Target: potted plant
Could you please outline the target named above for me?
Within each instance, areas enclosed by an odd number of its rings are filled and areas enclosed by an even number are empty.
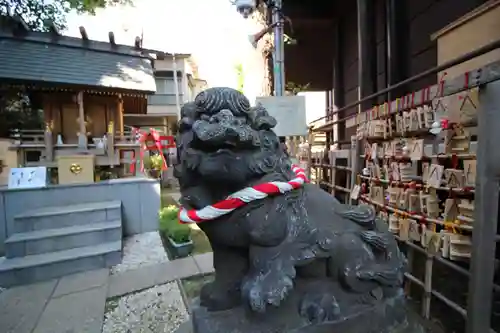
[[[173,257],[186,257],[193,251],[193,242],[191,238],[191,228],[186,224],[179,223],[178,218],[178,214],[179,208],[173,205],[161,209],[159,213],[160,232],[163,238],[166,240],[169,251]]]
[[[147,173],[149,177],[158,179],[161,175],[161,172],[163,164],[163,160],[161,156],[162,155],[154,155],[144,160],[144,169]]]

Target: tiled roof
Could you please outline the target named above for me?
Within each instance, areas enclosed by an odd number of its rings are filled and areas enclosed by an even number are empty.
[[[57,35],[49,33],[29,32],[18,37],[8,32],[0,32],[0,80],[8,79],[15,80],[96,87],[102,87],[153,93],[156,89],[151,59],[143,55],[140,50],[133,47]]]

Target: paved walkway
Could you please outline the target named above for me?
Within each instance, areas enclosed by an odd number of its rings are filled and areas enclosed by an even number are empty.
[[[30,285],[12,288],[0,293],[0,332],[5,333],[101,333],[105,309],[106,299],[123,295],[179,279],[213,272],[213,265],[212,252],[154,265],[147,266],[114,275],[109,275],[109,269],[104,269],[71,275],[57,279]]]

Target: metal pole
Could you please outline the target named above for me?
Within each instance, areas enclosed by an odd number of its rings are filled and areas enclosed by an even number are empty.
[[[274,86],[275,96],[283,96],[285,91],[285,84],[284,61],[284,38],[283,23],[280,12],[282,7],[282,0],[275,0],[274,5],[272,9],[272,23],[278,23],[274,29],[274,51],[273,60]]]
[[[180,102],[179,97],[180,99],[179,92],[178,80],[177,71],[177,67],[175,54],[172,54],[173,66],[173,67],[174,89],[177,113],[177,121],[181,121],[181,109]],[[184,72],[183,75],[185,74]]]

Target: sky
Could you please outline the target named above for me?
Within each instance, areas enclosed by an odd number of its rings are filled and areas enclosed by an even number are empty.
[[[250,19],[243,19],[230,0],[134,0],[134,7],[113,7],[97,11],[95,16],[71,14],[68,17],[68,29],[64,34],[80,37],[79,27],[84,26],[90,38],[95,40],[108,41],[108,31],[114,31],[116,42],[120,44],[133,45],[135,37],[144,34],[143,47],[171,53],[191,53],[199,68],[200,78],[207,80],[210,87],[225,86],[237,88],[237,73],[234,66],[242,63],[244,74],[244,92],[253,105],[257,96],[260,96],[263,76],[262,57],[249,43],[248,35],[257,33],[261,29]],[[325,100],[324,94],[304,93],[306,97],[306,117],[308,122],[323,115]]]
[[[79,27],[84,26],[90,38],[95,40],[108,41],[108,31],[114,31],[116,43],[132,45],[135,37],[141,35],[142,30],[144,38],[143,47],[173,53],[191,53],[199,67],[200,77],[207,80],[210,86],[225,86],[236,87],[237,83],[235,64],[244,63],[254,51],[248,41],[248,35],[255,33],[258,29],[252,21],[243,19],[237,12],[230,0],[134,0],[134,7],[113,7],[97,11],[95,16],[71,14],[68,17],[68,29],[65,34],[72,36],[80,36]]]

